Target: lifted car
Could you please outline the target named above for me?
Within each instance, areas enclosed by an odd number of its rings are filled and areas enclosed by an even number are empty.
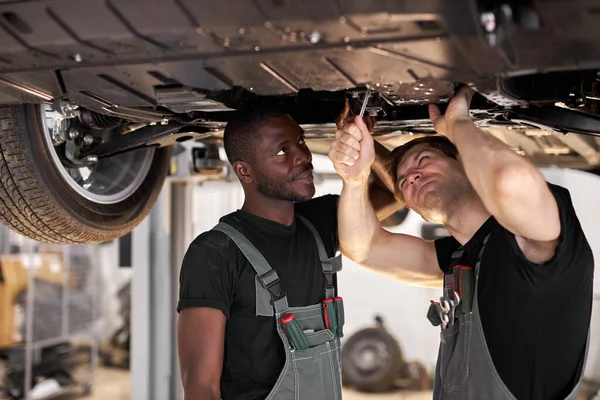
[[[600,1],[394,0],[220,0],[33,0],[0,2],[0,222],[19,233],[39,241],[57,243],[89,243],[109,241],[130,232],[150,211],[170,170],[171,149],[180,142],[193,142],[202,149],[195,154],[214,153],[231,112],[255,101],[273,101],[286,109],[304,128],[314,153],[326,153],[336,118],[347,101],[357,115],[368,88],[374,89],[368,101],[368,112],[379,120],[374,135],[390,149],[418,135],[434,133],[427,114],[428,101],[447,102],[459,84],[468,84],[478,92],[472,103],[472,115],[480,126],[538,165],[594,170],[600,162],[597,135],[600,129]]]

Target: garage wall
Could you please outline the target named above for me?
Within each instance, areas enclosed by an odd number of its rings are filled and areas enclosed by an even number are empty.
[[[340,294],[345,298],[346,312],[346,321],[345,332],[347,337],[358,330],[373,324],[375,315],[382,316],[387,327],[400,343],[406,361],[418,360],[433,370],[436,361],[439,338],[439,329],[432,327],[425,317],[431,299],[439,298],[440,290],[410,286],[363,268],[344,257],[344,270],[339,276]],[[571,192],[575,207],[594,253],[596,260],[600,260],[600,220],[595,207],[600,194],[600,178],[585,172],[549,169],[543,171],[549,181],[567,187]],[[220,216],[240,208],[243,202],[243,192],[238,182],[205,182],[195,188],[193,195],[193,237],[211,228],[217,223]],[[593,318],[591,348],[586,373],[587,377],[600,377],[600,311],[595,307]],[[423,220],[416,214],[411,211],[403,224],[390,230],[395,232],[419,235]],[[317,196],[329,193],[339,193],[342,186],[340,179],[329,179],[316,182]],[[317,171],[327,173],[335,172],[327,159],[316,156],[313,162]],[[595,279],[595,292],[600,292],[600,283]]]

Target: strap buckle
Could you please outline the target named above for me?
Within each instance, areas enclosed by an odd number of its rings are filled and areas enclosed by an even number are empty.
[[[259,274],[259,278],[264,287],[268,289],[270,286],[277,282],[279,282],[279,279],[276,273],[273,269],[270,269],[269,271],[264,274],[260,275]]]
[[[259,278],[264,287],[267,289],[271,296],[271,305],[273,305],[275,301],[279,300],[287,295],[282,292],[279,279],[275,271],[271,269],[271,270],[264,274],[259,276]]]
[[[328,284],[324,286],[324,289],[327,296],[327,293],[332,293],[332,296],[335,295],[335,287],[332,285]]]
[[[325,274],[330,274],[334,273],[333,266],[330,260],[324,260],[326,261],[321,261],[322,271]]]

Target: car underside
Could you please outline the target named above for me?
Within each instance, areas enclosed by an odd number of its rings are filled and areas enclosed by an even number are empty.
[[[393,0],[385,1],[325,0],[220,0],[33,0],[0,2],[0,222],[31,239],[56,243],[91,243],[112,240],[132,230],[150,211],[170,170],[172,150],[185,142],[196,146],[195,158],[214,156],[231,113],[255,102],[271,102],[285,109],[304,129],[312,151],[324,154],[335,131],[335,120],[347,102],[356,115],[369,92],[366,111],[378,120],[373,135],[390,149],[417,136],[435,134],[427,114],[428,102],[439,102],[442,109],[459,85],[470,85],[476,92],[470,112],[477,124],[540,167],[553,166],[595,171],[600,163],[600,1]]]

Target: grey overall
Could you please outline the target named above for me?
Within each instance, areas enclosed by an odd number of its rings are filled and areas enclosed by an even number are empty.
[[[474,270],[475,284],[472,312],[460,315],[458,322],[441,331],[441,340],[435,374],[433,400],[515,400],[515,398],[503,382],[496,370],[490,355],[484,334],[480,317],[477,297],[478,289],[478,277],[481,261],[485,247],[489,238],[489,233],[485,238]],[[576,400],[583,376],[583,368],[577,384],[570,394],[564,399],[568,400]],[[454,262],[461,257],[462,250],[458,249],[452,256]],[[589,344],[589,335],[585,350],[586,358]]]
[[[244,235],[229,225],[221,222],[213,229],[223,232],[233,240],[256,271],[256,293],[257,315],[272,316],[276,319],[276,327],[284,347],[286,355],[285,364],[277,381],[266,399],[271,400],[341,400],[341,369],[340,340],[330,329],[326,329],[321,303],[300,307],[289,307],[287,298],[281,290],[278,276],[263,257]],[[326,280],[325,299],[330,299],[336,296],[333,280],[333,274],[341,270],[341,256],[329,258],[322,242],[316,230],[309,221],[299,215],[295,216],[311,230],[317,245],[322,268]],[[308,349],[298,350],[291,345],[280,320],[281,315],[292,313],[304,332],[309,344]],[[343,315],[338,317],[343,320]]]

